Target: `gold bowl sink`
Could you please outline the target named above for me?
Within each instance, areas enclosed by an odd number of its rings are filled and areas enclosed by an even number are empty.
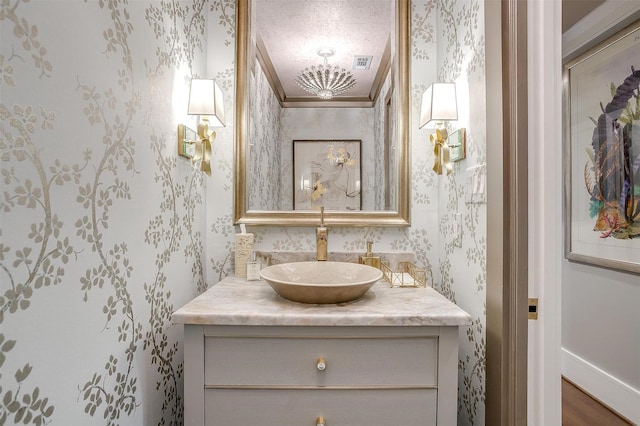
[[[373,284],[382,278],[382,271],[373,267],[356,263],[320,261],[298,262],[274,265],[264,268],[259,275],[282,297],[297,302],[315,304],[332,304],[353,301],[363,296]]]

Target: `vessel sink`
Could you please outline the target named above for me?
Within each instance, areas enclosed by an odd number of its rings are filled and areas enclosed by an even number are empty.
[[[344,262],[313,261],[309,262],[299,262],[274,265],[264,268],[259,275],[282,297],[297,302],[315,304],[332,304],[353,301],[363,296],[373,284],[382,277],[382,273],[379,269],[366,265]]]

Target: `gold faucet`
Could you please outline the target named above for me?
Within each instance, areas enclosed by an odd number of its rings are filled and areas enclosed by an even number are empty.
[[[317,261],[327,261],[328,234],[328,229],[324,225],[324,208],[322,205],[321,209],[320,226],[316,230],[316,241]]]

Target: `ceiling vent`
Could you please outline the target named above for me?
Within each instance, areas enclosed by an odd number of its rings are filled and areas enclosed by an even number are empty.
[[[356,55],[358,56],[354,56],[353,66],[353,70],[369,70],[372,62],[373,56],[372,56]]]

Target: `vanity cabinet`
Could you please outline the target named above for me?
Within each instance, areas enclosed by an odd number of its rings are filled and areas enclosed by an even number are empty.
[[[456,425],[457,406],[458,326],[468,323],[470,316],[431,289],[389,289],[382,283],[376,284],[362,300],[349,304],[324,306],[293,303],[280,298],[265,283],[226,279],[174,314],[174,321],[184,323],[185,425],[248,426],[318,425],[337,426],[392,426]],[[404,292],[407,299],[435,298],[453,315],[446,324],[442,324],[442,305],[431,321],[427,321],[411,309],[407,312],[417,315],[411,318],[385,311],[384,295],[392,306],[398,301],[393,298]],[[254,290],[255,305],[239,295]],[[229,298],[234,293],[237,298],[234,306]]]

